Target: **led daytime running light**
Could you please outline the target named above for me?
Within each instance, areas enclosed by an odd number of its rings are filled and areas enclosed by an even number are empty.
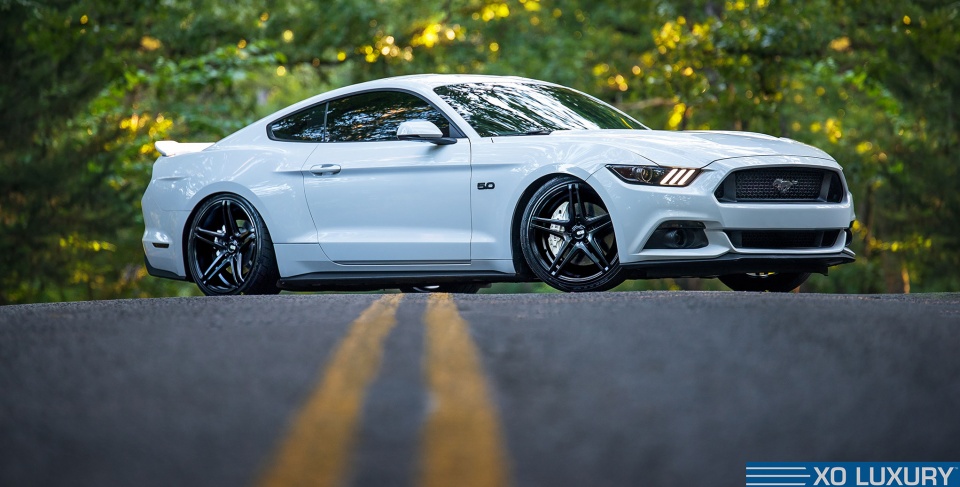
[[[699,173],[700,169],[675,168],[655,166],[613,165],[609,165],[606,167],[616,174],[619,178],[628,183],[661,186],[684,187],[693,181]]]

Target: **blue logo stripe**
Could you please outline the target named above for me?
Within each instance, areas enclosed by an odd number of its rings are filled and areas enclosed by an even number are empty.
[[[787,466],[751,466],[748,464],[746,471],[746,485],[750,487],[769,486],[807,486],[810,476],[807,468],[798,466],[793,467]]]

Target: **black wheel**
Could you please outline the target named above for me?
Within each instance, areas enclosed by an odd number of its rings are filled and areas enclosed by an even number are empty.
[[[197,212],[191,224],[188,237],[187,252],[188,263],[194,280],[202,292],[207,295],[268,294],[280,293],[276,285],[279,278],[273,245],[264,222],[250,203],[238,196],[225,194],[216,196],[204,202]]]
[[[453,293],[474,294],[478,292],[481,287],[481,284],[445,284],[443,285],[433,285],[417,286],[401,287],[400,290],[405,293],[435,293],[440,292]]]
[[[584,181],[568,176],[560,176],[547,182],[533,195],[524,212],[520,225],[520,244],[525,259],[533,271],[542,281],[559,290],[570,292],[603,291],[615,287],[624,280],[624,272],[619,262],[615,237],[611,218],[599,196]]]
[[[788,292],[800,286],[809,277],[810,273],[757,273],[753,274],[735,274],[719,276],[720,281],[734,291],[777,292]]]

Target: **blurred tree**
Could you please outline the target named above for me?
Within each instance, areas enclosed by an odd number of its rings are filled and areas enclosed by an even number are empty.
[[[960,274],[948,270],[960,265],[960,195],[955,191],[957,134],[954,104],[960,84],[960,31],[955,29],[960,3],[930,2],[685,0],[665,2],[554,0],[448,0],[437,5],[407,0],[295,0],[274,3],[171,0],[139,3],[0,0],[0,56],[6,67],[0,77],[0,285],[0,303],[195,293],[191,286],[145,277],[139,240],[142,229],[139,201],[156,155],[152,142],[162,139],[215,140],[276,109],[329,88],[373,78],[421,72],[514,74],[549,80],[584,90],[619,106],[655,128],[749,130],[794,138],[824,148],[843,163],[858,206],[857,264],[838,268],[830,279],[812,279],[804,289],[837,292],[960,290]],[[696,281],[631,283],[626,288],[701,287]]]

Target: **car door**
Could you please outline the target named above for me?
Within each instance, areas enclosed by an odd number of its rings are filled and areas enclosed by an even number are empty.
[[[363,265],[464,263],[470,260],[471,221],[470,206],[470,146],[467,138],[459,138],[457,144],[437,145],[428,142],[396,140],[396,130],[400,123],[409,120],[428,120],[435,123],[447,136],[451,130],[449,122],[435,107],[413,94],[397,91],[374,91],[330,101],[327,105],[324,139],[303,165],[305,193],[312,216],[317,226],[320,246],[328,258],[337,263]]]

